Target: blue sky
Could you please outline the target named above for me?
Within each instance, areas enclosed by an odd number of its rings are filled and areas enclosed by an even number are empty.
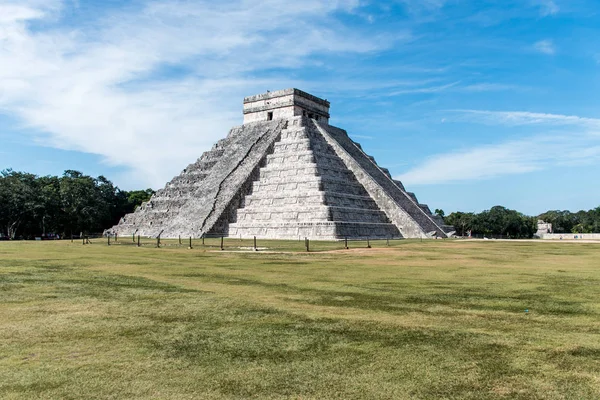
[[[64,169],[77,169],[92,175],[104,175],[125,189],[159,188],[242,121],[242,97],[294,86],[331,101],[331,124],[342,127],[423,202],[446,211],[481,211],[499,204],[533,215],[551,209],[588,209],[600,206],[600,3],[596,0],[399,0],[383,1],[353,0],[288,2],[284,0],[182,1],[0,0],[0,169],[9,168],[41,174],[61,174]]]

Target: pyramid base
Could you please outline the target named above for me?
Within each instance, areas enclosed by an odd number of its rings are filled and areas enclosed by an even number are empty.
[[[268,223],[270,222],[247,224],[233,223],[229,225],[228,230],[224,233],[226,236],[240,238],[251,238],[296,240],[304,238],[308,238],[312,240],[338,240],[347,238],[350,239],[386,239],[403,238],[399,231],[393,224],[385,223],[335,222],[337,221],[326,222]]]

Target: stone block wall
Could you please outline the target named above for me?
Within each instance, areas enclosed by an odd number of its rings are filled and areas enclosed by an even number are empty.
[[[340,239],[346,236],[353,237],[400,237],[399,232],[361,186],[321,135],[305,116],[289,120],[287,129],[282,131],[280,140],[275,143],[273,153],[266,156],[266,165],[259,169],[258,179],[253,182],[251,191],[242,202],[243,206],[237,210],[237,219],[229,224],[228,235],[238,237],[288,238],[293,239],[307,237],[314,239]]]
[[[323,123],[328,123],[329,119],[329,102],[311,95],[298,89],[286,89],[277,91],[264,93],[259,95],[251,96],[245,98],[243,107],[244,117],[244,124],[259,121],[265,121],[269,119],[269,114],[272,119],[288,119],[297,116],[307,116],[318,119]]]
[[[144,236],[156,237],[159,233],[163,237],[191,236],[197,237],[212,230],[222,216],[228,212],[230,204],[241,197],[241,194],[251,181],[252,174],[264,159],[265,155],[287,124],[286,120],[260,122],[233,128],[225,139],[220,140],[211,150],[203,154],[197,162],[192,164],[160,190],[145,204],[133,213],[124,217],[120,223],[109,231],[123,236],[135,233]]]
[[[248,97],[244,104],[246,124],[232,129],[226,138],[220,140],[194,163],[190,165],[132,214],[127,215],[108,232],[122,236],[136,234],[153,237],[199,237],[206,233],[242,237],[296,239],[306,237],[314,239],[427,237],[433,234],[443,237],[448,229],[440,218],[433,216],[427,205],[419,204],[414,194],[406,192],[401,182],[393,180],[388,170],[381,167],[340,129],[329,126],[324,119],[316,120],[316,116],[328,116],[329,102],[295,89]],[[272,112],[274,117],[276,111],[283,113],[270,121],[247,122],[252,118],[263,119],[263,113]]]
[[[349,138],[346,132],[338,128],[315,123],[320,131],[345,162],[345,166],[355,174],[359,181],[368,191],[370,196],[400,230],[403,235],[410,237],[426,237],[432,233],[440,237],[446,237],[446,231],[434,221],[432,216],[426,214],[416,201],[416,197],[402,190],[389,175],[378,167],[373,158],[365,154],[360,147]]]
[[[548,240],[567,240],[571,241],[582,240],[600,240],[600,233],[543,233],[539,235],[541,239]]]

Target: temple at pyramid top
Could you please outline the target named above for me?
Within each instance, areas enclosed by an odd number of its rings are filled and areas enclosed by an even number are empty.
[[[279,119],[286,119],[297,116],[304,116],[328,125],[330,115],[329,114],[330,103],[327,100],[321,99],[298,89],[293,88],[265,93],[244,98],[244,124],[260,121],[267,121]]]
[[[446,237],[452,234],[454,227],[446,226],[440,217],[432,214],[428,206],[418,202],[417,197],[396,180],[341,129],[329,124],[329,102],[297,89],[285,89],[244,98],[244,123],[231,129],[227,135],[154,194],[148,202],[143,204],[107,232],[122,236],[135,234],[154,237],[199,237],[210,234],[244,238],[298,239],[303,238],[326,240],[350,238],[425,238]]]

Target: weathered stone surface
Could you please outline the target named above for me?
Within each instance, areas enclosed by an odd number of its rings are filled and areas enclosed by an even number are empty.
[[[273,153],[267,156],[266,165],[260,168],[257,179],[253,182],[251,194],[247,195],[243,202],[243,207],[238,210],[236,220],[229,225],[227,233],[232,236],[249,237],[287,238],[292,239],[307,237],[315,239],[333,239],[345,237],[400,237],[400,233],[381,210],[321,134],[310,118],[296,117],[291,119],[287,129],[282,132],[281,137],[275,144]]]
[[[331,126],[320,125],[315,122],[320,132],[333,147],[343,160],[347,168],[354,173],[358,180],[365,188],[378,205],[398,228],[404,237],[424,237],[433,236],[446,237],[446,232],[433,219],[430,213],[428,215],[419,205],[415,197],[401,189],[390,176],[388,172],[381,169],[376,163],[373,158],[365,154],[360,147],[349,138],[345,131]]]
[[[225,139],[221,140],[209,151],[203,154],[197,162],[188,166],[183,172],[155,194],[149,201],[127,216],[112,230],[122,235],[135,233],[145,236],[177,237],[179,235],[197,237],[211,230],[233,200],[243,192],[254,172],[287,123],[284,119],[266,122],[260,122],[233,128]]]
[[[247,97],[244,100],[243,113],[244,111],[244,124],[248,123],[273,119],[286,119],[298,116],[305,116],[323,123],[328,123],[330,117],[329,112],[330,102],[319,98],[297,89],[286,89]]]
[[[196,237],[209,233],[239,237],[335,239],[344,238],[445,237],[450,230],[439,217],[432,216],[427,205],[419,204],[414,194],[406,192],[401,183],[393,180],[388,170],[381,167],[340,129],[328,125],[329,103],[296,89],[289,89],[246,98],[244,102],[245,124],[232,129],[228,135],[155,194],[150,201],[122,219],[111,231],[120,235],[139,234],[143,236]]]

